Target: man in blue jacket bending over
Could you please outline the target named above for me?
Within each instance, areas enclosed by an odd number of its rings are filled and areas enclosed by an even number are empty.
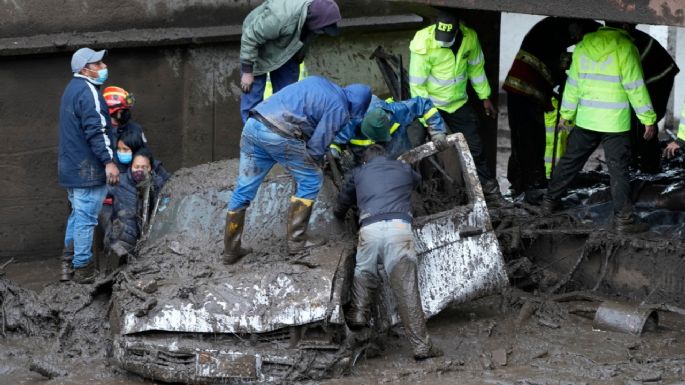
[[[62,96],[60,108],[58,173],[60,186],[66,187],[72,210],[68,218],[64,243],[65,249],[63,259],[63,280],[69,280],[71,264],[74,269],[73,279],[79,283],[93,283],[96,273],[92,253],[93,230],[97,223],[97,218],[107,191],[106,183],[114,184],[118,183],[119,171],[113,160],[113,154],[109,137],[111,126],[106,104],[100,92],[100,87],[107,78],[107,66],[101,61],[107,51],[95,51],[89,48],[81,48],[73,54],[71,64],[73,76]]]
[[[233,264],[252,250],[240,247],[246,209],[255,196],[262,181],[274,164],[278,163],[290,173],[297,183],[297,192],[291,197],[287,225],[287,243],[289,253],[294,254],[319,244],[308,238],[306,232],[314,201],[322,184],[323,176],[321,165],[325,154],[338,131],[352,119],[362,119],[371,99],[371,90],[367,85],[355,84],[342,88],[322,77],[312,76],[284,88],[252,109],[243,129],[240,145],[240,160],[238,182],[229,202],[225,229],[223,263]]]

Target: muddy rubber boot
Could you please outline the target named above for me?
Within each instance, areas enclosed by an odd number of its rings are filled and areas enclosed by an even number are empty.
[[[370,306],[373,299],[374,292],[377,286],[377,282],[375,277],[368,273],[361,273],[359,276],[355,275],[352,284],[351,302],[349,311],[346,315],[347,322],[350,329],[360,329],[368,325],[370,317]]]
[[[290,200],[290,205],[288,213],[287,234],[287,245],[289,254],[296,254],[309,248],[319,246],[325,243],[325,239],[311,238],[307,235],[308,224],[312,211],[314,201],[309,199],[299,198],[293,196]]]
[[[66,246],[64,247],[63,251],[61,268],[61,272],[60,281],[64,282],[72,280],[74,273],[72,266],[72,262],[74,254],[74,245],[72,241]]]
[[[559,202],[553,200],[545,195],[543,198],[542,202],[540,205],[540,214],[544,216],[553,214],[559,207]]]
[[[492,179],[482,183],[482,188],[485,200],[488,207],[493,208],[498,208],[503,206],[507,206],[509,203],[502,195],[500,191],[499,186],[496,180]]]
[[[97,276],[97,272],[95,268],[95,264],[92,258],[84,267],[74,269],[73,281],[80,284],[90,284],[94,282]]]
[[[413,348],[415,360],[423,360],[429,358],[442,356],[443,352],[438,348],[434,347],[428,334],[419,291],[416,267],[416,263],[408,259],[404,258],[397,263],[389,275],[390,286],[394,293],[397,303],[398,312],[407,337]]]
[[[622,234],[630,234],[641,233],[649,230],[650,229],[649,225],[645,223],[640,221],[636,216],[632,214],[626,217],[614,216],[614,228],[617,233]]]
[[[246,255],[252,252],[252,248],[245,248],[241,247],[241,238],[244,226],[244,224],[246,209],[234,211],[228,211],[226,218],[226,222],[224,234],[224,242],[223,263],[229,265],[237,262]]]

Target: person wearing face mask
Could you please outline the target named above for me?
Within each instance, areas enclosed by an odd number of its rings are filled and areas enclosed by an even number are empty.
[[[107,104],[113,127],[112,134],[112,143],[116,144],[121,135],[128,131],[132,131],[139,135],[142,139],[143,144],[147,144],[147,140],[144,134],[142,127],[131,119],[131,110],[135,102],[134,96],[123,88],[115,86],[108,86],[103,91],[103,96]]]
[[[275,93],[284,87],[297,81],[299,76],[299,65],[303,62],[309,47],[317,35],[338,36],[337,23],[342,19],[337,3],[332,0],[267,0],[250,12],[245,19],[242,26],[240,57],[241,75],[241,118],[245,124],[249,116],[249,111],[262,101],[268,73]]]
[[[438,17],[436,23],[417,32],[410,44],[410,54],[409,83],[412,98],[419,96],[431,100],[444,120],[450,133],[461,132],[465,137],[474,160],[487,204],[495,207],[507,203],[501,195],[497,181],[487,164],[487,160],[478,131],[479,122],[476,113],[468,102],[467,81],[469,81],[482,103],[487,116],[497,119],[497,112],[490,99],[491,90],[484,69],[485,59],[476,32],[460,22],[451,13],[441,13]]]
[[[115,163],[110,140],[111,124],[104,100],[100,92],[100,86],[106,81],[108,73],[107,67],[103,61],[106,51],[95,51],[89,48],[81,48],[73,54],[71,62],[72,77],[61,98],[59,122],[58,175],[60,185],[66,188],[71,209],[66,225],[61,280],[69,280],[73,278],[77,283],[88,283],[93,282],[97,274],[92,256],[93,231],[97,223],[97,217],[107,192],[107,184],[115,185],[119,178],[119,171]]]
[[[112,189],[113,204],[112,209],[112,228],[108,235],[109,250],[117,257],[121,258],[132,252],[142,231],[140,220],[143,216],[145,189],[150,188],[148,209],[152,209],[159,192],[164,185],[167,179],[155,172],[152,166],[155,162],[149,149],[143,147],[131,156],[130,168],[122,174],[119,184]]]

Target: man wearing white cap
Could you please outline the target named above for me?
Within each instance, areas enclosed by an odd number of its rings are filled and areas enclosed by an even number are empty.
[[[71,206],[71,212],[68,218],[65,235],[62,274],[62,281],[71,279],[73,265],[73,279],[79,283],[90,283],[94,281],[96,273],[92,257],[93,230],[97,223],[97,217],[107,192],[106,183],[114,184],[118,182],[119,172],[114,162],[109,136],[111,125],[106,104],[100,92],[100,87],[107,78],[107,67],[102,60],[107,51],[95,51],[89,48],[81,48],[72,55],[71,68],[73,75],[62,96],[60,108],[58,167],[59,183],[66,188]]]

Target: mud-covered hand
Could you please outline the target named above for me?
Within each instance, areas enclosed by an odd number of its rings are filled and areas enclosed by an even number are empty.
[[[243,73],[241,76],[241,88],[244,93],[246,93],[250,92],[251,87],[254,81],[254,75],[251,73]]]
[[[664,151],[664,156],[668,159],[673,158],[678,150],[681,148],[677,141],[671,141],[667,146]]]
[[[656,134],[657,133],[657,129],[655,125],[651,124],[653,125],[646,125],[645,128],[645,132],[643,136],[644,139],[648,141],[652,139]]]
[[[497,111],[492,102],[490,99],[484,99],[483,102],[483,108],[484,106],[486,116],[496,119],[497,117]]]
[[[106,179],[107,183],[111,185],[115,185],[118,183],[119,179],[119,172],[118,168],[115,164],[114,162],[110,162],[105,165]]]
[[[433,135],[432,135],[431,139],[435,146],[438,151],[442,151],[448,148],[448,144],[446,136],[446,134],[442,133],[437,133]]]

